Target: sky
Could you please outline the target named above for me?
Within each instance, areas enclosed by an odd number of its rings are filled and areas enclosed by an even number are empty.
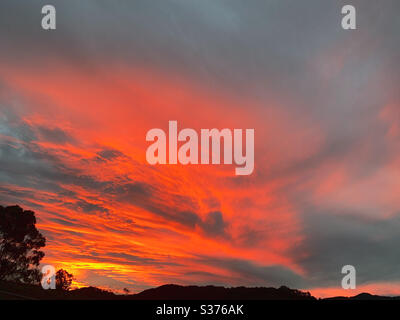
[[[314,296],[352,295],[365,291],[378,294],[400,294],[400,196],[400,75],[399,0],[365,1],[351,0],[357,11],[357,30],[343,30],[341,8],[350,1],[286,0],[214,0],[116,1],[96,0],[42,1],[2,0],[0,4],[0,205],[17,205],[36,211],[38,229],[48,238],[43,263],[66,269],[76,276],[76,285],[92,285],[119,291],[125,288],[135,292],[163,284],[245,286],[286,286],[310,291]],[[146,134],[152,127],[167,130],[169,120],[176,120],[179,128],[255,128],[255,169],[250,176],[235,176],[234,165],[149,165],[146,161]],[[50,31],[41,29],[41,6],[51,3],[56,7],[58,28]],[[357,290],[341,290],[343,265],[353,265],[357,272]]]

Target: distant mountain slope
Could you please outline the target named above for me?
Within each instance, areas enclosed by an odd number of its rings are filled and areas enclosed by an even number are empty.
[[[214,286],[183,286],[170,284],[146,290],[137,294],[127,295],[117,295],[111,292],[94,287],[89,287],[77,289],[69,291],[53,290],[43,290],[39,285],[29,285],[0,281],[0,300],[318,300],[309,293],[289,288],[283,286],[279,288],[274,288],[258,287],[254,288],[240,287],[229,288]],[[352,297],[335,297],[323,299],[326,300],[400,300],[400,297],[388,297],[372,295],[367,293],[363,293]]]
[[[326,298],[323,300],[400,300],[400,298],[399,296],[395,297],[383,296],[374,295],[367,293],[362,293],[352,297],[345,297],[341,296],[335,297]]]
[[[132,296],[133,299],[148,300],[230,300],[311,300],[316,299],[309,294],[310,293],[291,289],[282,286],[278,289],[261,287],[253,288],[239,287],[229,288],[213,286],[182,286],[170,284],[147,290]]]
[[[89,287],[72,290],[67,292],[58,290],[43,290],[40,286],[12,283],[11,282],[0,282],[0,299],[76,299],[80,300],[84,299],[139,300],[311,300],[316,299],[307,292],[281,287],[279,289],[262,287],[254,288],[238,287],[232,288],[228,288],[213,286],[182,286],[171,284],[158,287],[146,290],[137,294],[127,295],[117,295],[109,291],[102,290],[95,287]]]

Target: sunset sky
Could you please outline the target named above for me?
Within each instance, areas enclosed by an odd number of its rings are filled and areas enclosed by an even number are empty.
[[[18,205],[36,212],[38,228],[47,238],[43,263],[66,269],[77,277],[77,285],[92,285],[118,291],[125,287],[134,292],[167,283],[236,286],[285,286],[307,290],[316,296],[353,295],[363,291],[379,294],[400,294],[400,36],[400,2],[396,0],[365,1],[275,0],[202,0],[116,1],[98,0],[40,1],[0,0],[0,205]],[[179,128],[232,128],[255,128],[255,170],[250,176],[235,176],[234,165],[149,165],[146,161],[146,132],[154,127],[168,131],[168,120],[177,120]],[[341,6],[350,3],[357,8],[357,30],[341,29]],[[41,29],[41,7],[52,3],[57,9],[57,30]],[[341,290],[341,267],[349,264],[355,266],[357,273],[357,290]]]

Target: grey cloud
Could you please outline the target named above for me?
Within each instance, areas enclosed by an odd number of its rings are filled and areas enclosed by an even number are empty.
[[[311,287],[320,285],[340,287],[342,277],[341,268],[349,264],[355,266],[357,273],[357,285],[380,281],[397,281],[400,277],[400,256],[397,249],[400,238],[398,231],[400,227],[400,214],[385,219],[381,218],[368,218],[359,213],[345,212],[322,212],[315,209],[309,208],[309,212],[303,216],[305,228],[304,232],[305,240],[291,250],[298,264],[307,270],[307,286]]]
[[[175,266],[179,266],[180,264],[168,261],[162,261],[155,259],[149,258],[145,258],[138,255],[134,255],[126,253],[118,252],[107,252],[104,256],[118,258],[130,263],[144,265],[159,265],[157,266],[161,267],[164,265]]]
[[[183,200],[180,207],[169,206],[161,201],[165,198],[164,191],[158,189],[154,186],[141,182],[128,182],[130,183],[115,185],[110,185],[105,191],[110,194],[114,195],[118,200],[123,201],[142,208],[158,215],[162,217],[179,223],[187,227],[194,228],[200,219],[197,214],[189,210],[182,210],[182,205],[184,202],[191,203],[190,199],[186,199],[185,197],[179,196],[179,200]],[[171,198],[175,198],[174,197],[171,193]]]
[[[224,220],[223,215],[221,212],[217,211],[213,212],[210,212],[202,222],[201,225],[202,228],[206,234],[216,237],[222,237],[227,236],[227,224]]]
[[[227,269],[234,273],[239,281],[245,285],[250,286],[278,286],[285,285],[294,288],[300,288],[304,287],[306,282],[302,277],[286,267],[278,265],[267,266],[257,265],[250,261],[242,259],[207,257],[200,257],[199,260],[210,265]]]
[[[9,104],[8,101],[0,101],[0,134],[6,136],[12,137],[25,142],[29,142],[37,140],[36,134],[29,124],[21,120],[19,116],[12,110],[16,108],[15,104]],[[5,88],[4,91],[8,89],[9,88]],[[2,89],[4,89],[0,88],[0,93]]]
[[[15,184],[40,190],[48,190],[56,192],[64,192],[65,190],[57,183],[61,181],[68,184],[74,184],[90,188],[102,187],[106,183],[98,181],[92,177],[82,174],[77,170],[69,168],[62,164],[58,158],[36,144],[26,144],[15,142],[10,142],[2,141],[0,144],[0,165],[2,169],[0,172],[0,178],[4,183]]]
[[[234,240],[237,245],[243,247],[251,247],[258,246],[261,241],[267,237],[268,237],[268,233],[265,230],[261,229],[257,229],[253,227],[251,227],[247,226],[244,221],[241,226],[239,234]]]
[[[218,211],[208,213],[204,220],[194,211],[197,207],[190,198],[181,195],[177,196],[173,194],[165,195],[166,191],[160,190],[153,186],[143,183],[136,182],[123,185],[113,186],[105,192],[113,194],[120,200],[127,202],[140,207],[171,221],[177,222],[187,227],[192,228],[199,227],[206,235],[216,237],[229,237],[227,233],[227,223],[224,221],[222,213]],[[169,205],[162,202],[163,198],[173,199],[174,205]],[[186,206],[189,210],[181,210]]]
[[[113,149],[103,149],[97,153],[98,157],[97,156],[96,160],[102,162],[106,161],[110,161],[120,157],[124,157],[124,154],[121,152],[117,150]]]
[[[68,221],[64,219],[56,218],[52,218],[48,219],[50,220],[57,223],[58,224],[60,224],[64,226],[68,226],[72,227],[77,226],[77,224],[73,222]]]
[[[147,266],[149,265],[156,266],[159,268],[163,268],[163,266],[179,266],[179,264],[174,262],[168,261],[161,259],[146,258],[139,255],[135,255],[127,253],[117,252],[105,252],[99,253],[94,251],[90,251],[82,244],[81,246],[82,250],[82,254],[74,254],[74,258],[78,259],[94,261],[100,263],[121,264],[122,261],[125,265],[136,266]]]
[[[107,213],[109,212],[108,209],[96,204],[83,200],[80,200],[76,202],[77,207],[81,209],[85,212],[90,213]]]
[[[40,60],[51,54],[88,66],[96,59],[128,62],[133,61],[142,65],[155,66],[177,70],[220,85],[226,84],[248,90],[252,88],[265,92],[267,87],[280,87],[280,91],[299,92],[310,91],[309,82],[319,87],[308,68],[309,58],[315,57],[321,52],[321,48],[335,48],[336,43],[347,39],[340,27],[340,10],[346,1],[324,2],[315,0],[297,1],[252,1],[251,5],[238,0],[224,1],[159,1],[155,3],[147,1],[119,1],[117,6],[105,0],[89,1],[52,1],[58,11],[58,26],[55,32],[44,32],[40,28],[40,9],[44,1],[11,1],[3,1],[0,19],[6,27],[0,35],[9,45],[4,52],[9,58],[25,56],[28,46],[30,56]],[[385,0],[375,4],[356,0],[352,3],[359,8],[359,24],[374,35],[386,35],[384,55],[389,55],[392,49],[398,49],[395,8],[400,8],[396,0]],[[364,39],[358,34],[352,34],[356,41]],[[9,28],[13,31],[13,38],[7,37]],[[24,19],[14,19],[15,15]]]
[[[38,126],[37,129],[44,140],[45,140],[56,143],[63,144],[70,142],[72,143],[75,142],[75,139],[68,135],[66,132],[59,128],[50,128],[42,126]]]

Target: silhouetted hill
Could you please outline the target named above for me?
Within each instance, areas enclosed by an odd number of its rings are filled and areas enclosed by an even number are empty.
[[[288,288],[284,286],[277,288],[255,287],[256,288],[238,287],[228,288],[216,286],[183,286],[170,284],[146,290],[137,294],[125,295],[117,295],[112,292],[93,287],[87,287],[69,291],[55,290],[44,290],[38,285],[21,284],[12,282],[0,281],[0,300],[102,300],[317,300],[310,293]],[[335,297],[323,299],[326,300],[400,300],[400,297],[389,297],[373,295],[367,293],[363,293],[352,297]]]
[[[309,300],[316,299],[309,294],[311,293],[290,289],[283,286],[278,289],[274,288],[267,288],[263,287],[251,288],[241,287],[229,288],[213,286],[182,286],[170,284],[147,290],[132,296],[133,299],[142,300]]]
[[[70,299],[86,300],[91,299],[97,300],[102,299],[100,300],[107,299],[118,299],[119,296],[114,294],[114,293],[109,291],[100,289],[96,287],[86,287],[69,291],[67,293],[67,298]]]
[[[340,296],[336,297],[326,298],[323,300],[400,300],[400,297],[396,297],[382,296],[374,295],[367,293],[361,293],[357,295],[352,297],[346,297]]]
[[[5,281],[0,281],[0,300],[34,300],[57,299],[65,299],[65,292],[58,290],[44,290],[40,285],[23,284]]]
[[[39,285],[24,284],[4,281],[0,281],[0,300],[71,300],[88,300],[92,299],[96,300],[113,299],[117,299],[119,296],[111,292],[94,287],[87,287],[69,291],[59,290],[45,290]]]
[[[69,291],[51,290],[43,290],[39,285],[30,285],[7,282],[0,282],[0,299],[66,299],[89,300],[93,299],[100,300],[113,300],[117,299],[128,300],[310,300],[315,299],[310,293],[292,289],[283,286],[277,289],[261,287],[257,288],[251,288],[241,287],[229,288],[213,286],[182,286],[170,284],[146,290],[137,294],[127,295],[117,295],[111,292],[94,287],[89,287],[77,289]]]

